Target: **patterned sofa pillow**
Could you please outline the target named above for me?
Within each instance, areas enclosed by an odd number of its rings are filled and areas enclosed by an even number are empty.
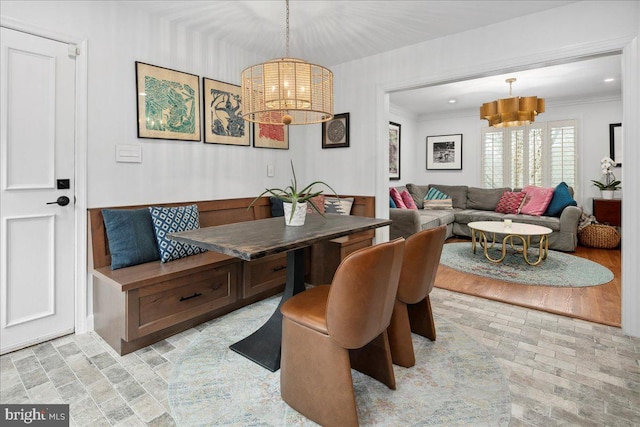
[[[518,214],[521,206],[526,196],[526,192],[515,192],[505,191],[502,195],[495,209],[495,212],[509,214]]]

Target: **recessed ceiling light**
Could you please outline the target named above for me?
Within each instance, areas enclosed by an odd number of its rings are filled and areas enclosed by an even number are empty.
[[[451,104],[453,104],[457,102],[456,99],[449,99],[448,103],[449,102]]]
[[[612,82],[616,80],[613,78],[606,78],[605,77],[604,82]]]

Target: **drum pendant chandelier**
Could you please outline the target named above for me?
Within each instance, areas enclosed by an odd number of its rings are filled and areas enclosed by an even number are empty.
[[[516,81],[514,77],[505,80],[509,85],[509,98],[499,100],[483,104],[480,110],[480,118],[488,120],[491,127],[509,127],[526,125],[534,122],[537,115],[545,111],[545,101],[543,98],[531,97],[511,97],[512,93],[512,83]]]
[[[241,88],[243,107],[243,118],[251,122],[267,124],[282,124],[291,125],[318,123],[333,119],[333,73],[328,69],[318,65],[308,63],[302,60],[289,57],[289,0],[286,0],[286,57],[272,60],[246,68],[241,74]]]

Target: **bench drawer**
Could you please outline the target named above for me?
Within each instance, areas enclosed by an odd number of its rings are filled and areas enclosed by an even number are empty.
[[[286,253],[282,253],[273,255],[243,263],[243,291],[242,298],[247,298],[269,289],[285,284],[286,278]]]
[[[233,303],[237,300],[237,285],[239,281],[239,263],[208,269],[153,285],[127,292],[129,313],[125,337],[127,341],[155,332],[172,325],[187,320]]]

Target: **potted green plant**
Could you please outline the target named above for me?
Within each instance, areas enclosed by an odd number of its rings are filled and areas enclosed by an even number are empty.
[[[620,189],[621,180],[617,180],[611,169],[617,164],[615,161],[608,157],[601,158],[601,169],[603,177],[603,180],[601,181],[592,180],[593,184],[601,190],[602,198],[605,199],[612,199],[613,197],[614,191]]]
[[[293,163],[291,160],[291,165],[293,177],[291,185],[283,189],[279,188],[273,188],[267,189],[253,200],[249,207],[250,208],[264,195],[269,194],[283,202],[285,222],[286,225],[297,226],[304,225],[307,208],[307,202],[317,212],[323,216],[322,212],[314,202],[313,198],[322,194],[322,191],[314,191],[312,186],[319,185],[323,185],[330,189],[337,198],[337,195],[331,186],[322,181],[315,181],[299,190]]]

